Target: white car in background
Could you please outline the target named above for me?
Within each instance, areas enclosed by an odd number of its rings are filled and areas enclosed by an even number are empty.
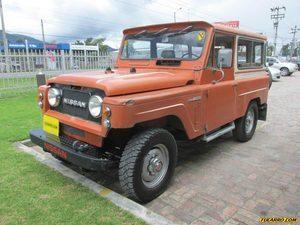
[[[288,62],[284,62],[275,57],[267,57],[267,61],[266,63],[268,67],[279,69],[281,71],[281,75],[284,76],[288,76],[292,74],[294,72],[298,70],[298,68],[297,64],[292,63]]]
[[[279,81],[281,77],[281,72],[280,70],[273,67],[268,67],[268,69],[270,73],[272,80],[273,81]]]

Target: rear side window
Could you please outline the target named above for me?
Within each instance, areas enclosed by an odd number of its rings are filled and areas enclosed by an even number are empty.
[[[249,40],[241,38],[238,39],[237,58],[237,64],[239,69],[254,68],[260,68],[263,66],[264,60],[264,43],[262,42]]]

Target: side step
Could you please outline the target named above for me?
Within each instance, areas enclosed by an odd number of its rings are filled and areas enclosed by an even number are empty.
[[[235,130],[235,125],[233,121],[232,123],[231,123],[227,126],[210,134],[206,135],[203,136],[202,140],[206,142],[209,142],[233,130],[234,128]]]

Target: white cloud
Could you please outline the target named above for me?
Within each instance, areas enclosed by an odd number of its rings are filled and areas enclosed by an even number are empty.
[[[258,0],[254,1],[248,0],[212,0],[208,1],[200,0],[178,0],[174,1],[162,0],[82,0],[45,0],[41,1],[29,0],[25,1],[13,0],[3,0],[4,13],[7,31],[25,33],[41,39],[41,34],[40,19],[44,19],[44,24],[47,41],[59,41],[63,42],[90,37],[104,37],[108,40],[105,42],[116,48],[121,38],[123,29],[130,27],[149,24],[171,22],[173,21],[173,12],[178,10],[176,14],[177,21],[189,20],[206,20],[210,22],[226,20],[240,20],[241,26],[259,32],[263,32],[269,36],[272,41],[273,35],[273,26],[270,17],[270,8],[277,5],[284,5],[287,7],[286,18],[280,22],[279,35],[279,42],[285,42],[290,41],[289,29],[300,21],[299,11],[300,7],[300,0]]]

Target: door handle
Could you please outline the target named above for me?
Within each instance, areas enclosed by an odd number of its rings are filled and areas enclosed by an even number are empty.
[[[221,72],[221,78],[220,78],[217,80],[213,80],[212,83],[215,84],[223,80],[225,76],[225,74],[223,70],[222,69],[218,69],[219,72]]]

